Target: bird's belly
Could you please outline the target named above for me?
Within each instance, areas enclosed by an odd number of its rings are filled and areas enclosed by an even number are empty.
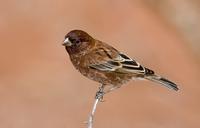
[[[120,85],[124,84],[130,80],[132,79],[132,75],[128,74],[124,74],[113,72],[98,71],[98,70],[87,68],[82,68],[79,70],[81,74],[82,74],[88,78],[97,82],[102,83],[100,84],[111,85]]]

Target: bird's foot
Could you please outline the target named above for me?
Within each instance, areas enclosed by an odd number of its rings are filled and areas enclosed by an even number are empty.
[[[103,97],[105,93],[104,92],[102,87],[100,87],[98,91],[96,93],[95,99],[99,99],[100,102],[103,102]]]

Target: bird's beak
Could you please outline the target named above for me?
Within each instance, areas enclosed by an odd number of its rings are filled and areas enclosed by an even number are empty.
[[[71,41],[67,38],[62,42],[65,42],[61,45],[66,46],[71,46],[72,45]]]

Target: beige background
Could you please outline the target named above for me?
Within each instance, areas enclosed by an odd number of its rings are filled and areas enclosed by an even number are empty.
[[[0,9],[0,40],[1,45],[0,50],[0,128],[84,128],[87,126],[83,123],[87,118],[93,103],[95,93],[98,88],[98,83],[92,81],[82,76],[74,69],[64,48],[61,44],[66,33],[73,29],[81,29],[86,31],[95,37],[112,45],[137,60],[145,66],[153,69],[158,73],[178,83],[180,88],[179,92],[172,91],[153,83],[145,81],[134,81],[130,82],[123,87],[109,94],[104,97],[105,102],[101,103],[97,109],[94,128],[196,128],[200,128],[200,88],[199,84],[200,58],[200,34],[199,9],[200,3],[196,0],[167,0],[159,1],[153,0],[149,1],[141,0],[101,0],[97,1],[91,0],[59,0],[55,1],[39,0],[31,0],[5,1],[1,0]]]

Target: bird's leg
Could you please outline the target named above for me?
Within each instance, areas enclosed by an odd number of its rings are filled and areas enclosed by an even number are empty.
[[[98,100],[103,101],[103,95],[105,94],[104,91],[104,86],[106,86],[102,84],[99,88],[99,89],[96,93],[95,99],[100,99]]]
[[[88,128],[92,128],[93,124],[94,116],[98,102],[101,101],[102,101],[103,97],[104,93],[105,95],[104,90],[104,85],[102,84],[99,88],[99,89],[96,93],[95,97],[95,101],[93,105],[92,111],[89,117],[88,122]]]

